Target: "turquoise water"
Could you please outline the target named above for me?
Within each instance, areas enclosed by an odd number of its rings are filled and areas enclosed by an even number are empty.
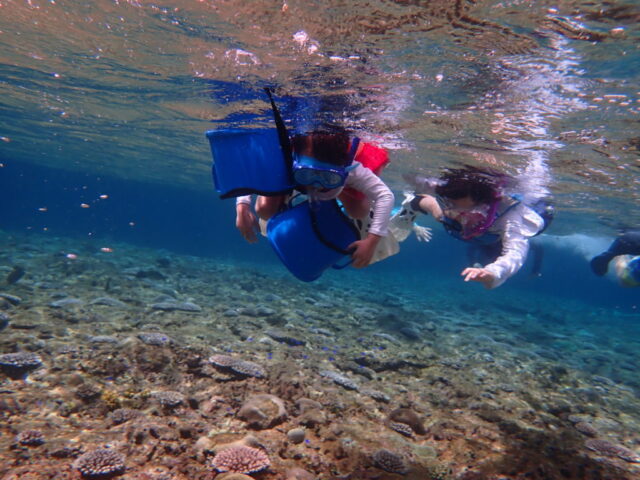
[[[2,376],[3,406],[26,401],[34,410],[7,407],[0,474],[7,478],[46,478],[47,471],[70,471],[79,451],[55,457],[51,440],[82,438],[88,450],[108,441],[127,458],[128,478],[205,478],[214,448],[198,450],[199,437],[255,434],[272,457],[272,467],[255,478],[296,480],[291,468],[303,468],[314,478],[393,478],[375,459],[380,448],[399,453],[411,467],[406,478],[617,478],[640,478],[634,455],[638,456],[640,292],[592,274],[587,260],[604,250],[621,230],[639,227],[640,2],[402,1],[178,1],[167,4],[127,1],[0,1],[0,281],[0,293],[21,298],[21,303],[0,302],[10,322],[0,333],[0,354],[26,350],[41,355],[45,367],[23,384]],[[466,249],[431,219],[420,220],[435,232],[428,245],[409,238],[397,256],[363,270],[330,271],[314,284],[298,283],[282,266],[265,240],[247,245],[234,228],[233,202],[218,199],[210,177],[211,154],[203,132],[217,128],[273,126],[263,87],[272,87],[288,127],[294,132],[331,121],[387,148],[392,161],[383,176],[401,202],[405,174],[438,175],[445,167],[465,164],[501,169],[555,200],[557,215],[551,227],[533,242],[545,251],[541,271],[532,275],[532,257],[506,285],[491,291],[463,282],[458,274],[466,265]],[[134,405],[169,429],[183,419],[191,436],[158,440],[172,462],[134,445],[113,425],[100,423],[114,407]],[[223,409],[203,411],[204,397],[217,399],[234,413],[251,393],[279,394],[291,413],[279,428],[249,428]],[[195,354],[230,353],[267,366],[269,380],[224,381],[192,365]],[[306,426],[316,457],[285,442],[286,432],[299,425],[296,403],[302,395],[320,401],[333,425]],[[179,338],[180,349],[165,347],[163,372],[145,370],[144,356],[156,359],[157,350],[134,342],[147,325]],[[390,410],[402,407],[417,410],[428,431],[408,439],[384,426]],[[326,369],[355,377],[391,397],[389,405],[319,380]],[[181,413],[154,410],[141,391],[178,390],[192,399]],[[70,400],[80,381],[121,396],[117,403]],[[11,448],[14,436],[29,427],[45,431],[47,449]],[[198,304],[200,313],[165,312],[152,306],[161,295]],[[91,363],[117,357],[118,350],[136,375],[103,371]],[[275,326],[307,344],[256,342]],[[87,335],[113,335],[119,346],[92,346]],[[126,303],[127,310],[91,303],[105,295]],[[59,352],[79,344],[79,367]],[[625,448],[627,453],[593,447],[593,438]],[[59,310],[50,304],[66,297],[82,301]],[[8,281],[16,265],[26,270],[22,279]],[[34,413],[36,398],[52,417]],[[393,359],[397,368],[375,370]],[[264,315],[246,309],[274,309]]]

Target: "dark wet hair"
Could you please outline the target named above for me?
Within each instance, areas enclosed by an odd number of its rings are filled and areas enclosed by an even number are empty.
[[[458,169],[447,169],[441,177],[442,184],[437,186],[435,190],[436,194],[442,197],[456,200],[461,198],[470,197],[475,204],[491,204],[500,194],[500,188],[506,178],[506,175],[491,171],[469,166],[466,166]]]
[[[347,165],[349,161],[349,147],[350,135],[345,129],[334,128],[330,130],[315,131],[310,133],[296,135],[291,139],[292,147],[294,152],[303,152],[308,149],[310,140],[311,151],[313,152],[313,157],[320,161],[339,166]]]

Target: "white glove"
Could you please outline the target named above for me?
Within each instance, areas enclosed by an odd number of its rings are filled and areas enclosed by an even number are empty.
[[[413,228],[413,232],[415,233],[416,237],[419,242],[429,242],[432,237],[432,229],[428,227],[424,227],[414,223]]]
[[[417,213],[412,209],[410,204],[414,197],[412,193],[405,192],[404,194],[405,198],[397,212],[391,217],[389,225],[389,230],[399,242],[404,241],[410,234],[413,228],[413,225],[417,215]]]

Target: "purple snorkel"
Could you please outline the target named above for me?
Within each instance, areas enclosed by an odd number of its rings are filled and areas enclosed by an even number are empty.
[[[496,195],[489,207],[489,209],[482,222],[474,226],[467,231],[462,233],[462,237],[465,241],[479,236],[486,232],[493,224],[497,217],[497,212],[501,197],[498,193]]]

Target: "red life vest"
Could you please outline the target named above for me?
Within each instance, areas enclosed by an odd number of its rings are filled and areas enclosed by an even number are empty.
[[[354,159],[365,167],[369,169],[378,176],[390,161],[386,150],[369,143],[361,142],[362,147]],[[361,192],[349,187],[345,187],[343,191],[349,196],[356,199],[363,199],[367,197]]]
[[[382,171],[390,161],[386,150],[369,143],[363,143],[362,149],[356,156],[354,160],[373,171],[378,177]]]

